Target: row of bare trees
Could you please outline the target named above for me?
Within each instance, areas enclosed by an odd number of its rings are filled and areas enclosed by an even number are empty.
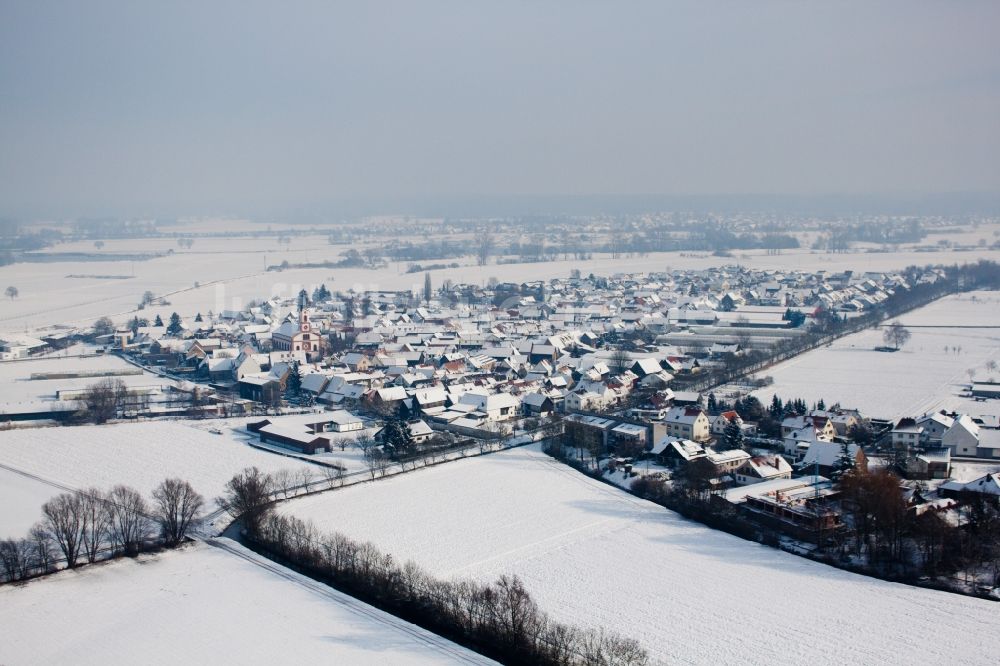
[[[295,518],[268,512],[261,520],[253,542],[269,553],[295,565],[297,569],[396,615],[477,650],[504,663],[568,665],[574,664],[639,665],[650,662],[647,653],[637,641],[603,630],[586,630],[554,621],[537,605],[518,577],[502,576],[490,585],[467,580],[438,580],[412,562],[402,564],[370,543],[357,542],[339,533],[320,534],[313,525]]]
[[[134,556],[150,547],[175,546],[184,540],[204,507],[204,500],[187,481],[171,478],[163,481],[153,491],[150,503],[136,489],[118,484],[108,491],[93,488],[79,492],[67,492],[52,498],[42,506],[42,518],[30,531],[27,538],[0,540],[0,565],[5,581],[19,581],[56,570],[61,562],[68,568],[122,555]]]
[[[313,577],[394,614],[507,663],[568,664],[647,664],[647,654],[637,642],[605,631],[586,631],[552,621],[535,603],[517,578],[504,577],[490,586],[468,581],[439,581],[411,562],[401,565],[390,555],[381,552],[370,543],[358,543],[340,534],[319,534],[313,525],[292,517],[277,515],[273,510],[277,486],[274,477],[256,468],[248,468],[231,478],[217,503],[233,517],[241,520],[248,542]]]

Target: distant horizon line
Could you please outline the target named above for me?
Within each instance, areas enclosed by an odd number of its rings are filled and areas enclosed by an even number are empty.
[[[610,215],[629,215],[660,212],[817,214],[822,215],[886,214],[901,215],[1000,215],[1000,190],[918,192],[838,192],[811,194],[781,193],[643,194],[514,194],[364,195],[340,196],[310,203],[233,206],[221,205],[124,205],[121,212],[97,211],[105,207],[82,205],[80,213],[26,212],[19,214],[0,214],[0,218],[26,223],[96,219],[210,217],[246,218],[253,220],[276,218],[303,220],[335,217],[360,218],[373,216],[488,217]]]

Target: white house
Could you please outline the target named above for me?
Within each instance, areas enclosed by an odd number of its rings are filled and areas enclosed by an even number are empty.
[[[810,425],[800,429],[792,431],[783,438],[784,452],[788,455],[798,457],[806,451],[810,445],[816,442],[829,442],[833,439],[824,432],[818,431],[814,426]]]
[[[507,420],[517,417],[521,409],[520,399],[509,393],[488,394],[470,391],[465,393],[460,400],[460,404],[468,405],[485,415],[488,421],[500,421]]]
[[[774,456],[761,456],[753,457],[743,463],[736,471],[735,476],[736,482],[740,485],[745,485],[780,479],[791,479],[792,467],[780,454]]]
[[[722,413],[714,417],[710,417],[711,425],[711,432],[714,437],[718,438],[724,436],[726,428],[730,422],[735,421],[739,426],[743,426],[743,421],[736,411],[731,410]]]
[[[979,445],[979,427],[968,414],[964,414],[957,416],[950,428],[945,431],[942,437],[942,446],[951,449],[953,455],[960,456],[975,456]]]
[[[663,421],[667,429],[667,434],[682,439],[686,439],[698,442],[705,442],[711,439],[710,422],[704,411],[697,407],[683,406],[679,406],[669,409]]]

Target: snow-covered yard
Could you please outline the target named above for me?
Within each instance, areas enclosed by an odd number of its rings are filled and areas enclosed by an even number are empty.
[[[968,369],[980,380],[999,375],[984,368],[990,360],[1000,361],[1000,292],[975,292],[946,297],[898,318],[913,334],[910,340],[899,352],[880,352],[873,349],[884,344],[881,329],[866,330],[840,339],[828,346],[793,358],[762,373],[773,377],[775,383],[754,393],[766,405],[776,393],[784,399],[801,398],[811,404],[822,398],[828,406],[839,402],[842,406],[858,408],[867,416],[895,419],[904,416],[914,416],[944,408],[974,414],[1000,414],[1000,401],[977,402],[959,395],[969,383]],[[992,326],[997,328],[961,328],[964,326]]]
[[[437,636],[298,575],[265,562],[234,544],[235,553],[203,544],[177,551],[90,567],[74,572],[64,572],[21,586],[0,586],[0,626],[4,627],[4,640],[0,642],[0,664],[19,664],[234,664],[330,663],[343,664],[467,664],[493,663]]]
[[[587,626],[605,626],[640,640],[655,657],[674,663],[823,664],[864,663],[992,663],[1000,647],[1000,635],[996,631],[997,607],[986,601],[888,583],[848,573],[714,531],[582,475],[529,447],[422,470],[396,478],[287,502],[283,510],[357,539],[368,540],[399,558],[412,559],[437,575],[491,580],[503,573],[519,574],[542,607],[561,620]]]
[[[235,440],[180,421],[160,421],[134,424],[43,428],[0,432],[0,463],[56,483],[79,489],[95,486],[105,488],[121,483],[133,486],[148,497],[152,489],[166,477],[178,477],[188,481],[209,500],[221,494],[225,484],[236,472],[252,465],[270,473],[281,469],[307,469],[319,471],[314,465],[262,451]],[[0,496],[12,498],[0,505],[0,537],[21,536],[40,516],[41,503],[62,491],[55,487],[43,488],[44,484],[8,472],[0,480],[16,477],[12,482],[25,487],[22,492],[5,487]]]

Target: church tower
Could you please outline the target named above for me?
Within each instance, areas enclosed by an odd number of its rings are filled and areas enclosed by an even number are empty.
[[[310,330],[309,316],[306,307],[308,303],[308,296],[306,291],[303,288],[298,295],[299,332],[304,333],[308,333]]]

